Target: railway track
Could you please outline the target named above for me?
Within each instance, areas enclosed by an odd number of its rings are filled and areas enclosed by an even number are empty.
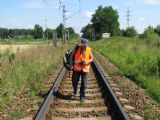
[[[105,79],[98,65],[95,60],[93,61],[91,71],[88,76],[88,83],[86,91],[86,99],[84,102],[80,102],[79,98],[79,94],[75,97],[72,96],[73,90],[72,86],[71,75],[73,73],[70,73],[63,68],[61,70],[52,87],[51,88],[49,93],[41,107],[37,113],[36,117],[35,115],[35,120],[39,120],[43,119],[50,120],[129,120],[129,118],[127,114],[124,110],[114,93],[113,91]],[[80,80],[79,82],[78,89],[80,86]]]

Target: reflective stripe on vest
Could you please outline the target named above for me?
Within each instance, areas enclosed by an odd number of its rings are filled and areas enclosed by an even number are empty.
[[[75,63],[79,64],[81,61],[79,60],[75,60]]]
[[[90,65],[80,64],[82,61],[87,61],[88,62],[90,60],[91,50],[89,47],[86,47],[85,55],[82,55],[81,52],[81,48],[80,46],[75,56],[75,58],[73,70],[78,71],[89,72]]]
[[[89,71],[89,67],[87,68],[83,68],[76,66],[74,66],[74,70],[76,71],[80,71],[87,72]]]

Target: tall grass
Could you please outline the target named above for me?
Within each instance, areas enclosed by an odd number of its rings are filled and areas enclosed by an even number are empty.
[[[23,52],[21,52],[14,54],[10,51],[6,51],[6,53],[3,53],[1,58],[2,70],[2,79],[0,82],[0,111],[2,111],[7,104],[12,98],[13,96],[17,96],[22,93],[27,92],[28,96],[32,97],[38,94],[43,83],[49,75],[53,74],[53,72],[57,67],[61,61],[62,50],[58,48],[54,48],[50,45],[46,46],[42,45],[44,46],[39,46],[36,48],[31,48]]]
[[[153,98],[160,103],[160,38],[150,38],[146,39],[130,38],[116,37],[112,37],[112,38],[104,40],[102,40],[91,43],[91,45],[93,49],[98,51],[119,67],[123,74],[128,77],[135,81],[136,83],[141,85],[142,87],[146,89],[151,96]]]

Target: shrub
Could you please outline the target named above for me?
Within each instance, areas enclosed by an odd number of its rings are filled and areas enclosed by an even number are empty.
[[[157,33],[160,37],[160,25],[157,25],[155,29],[154,28],[155,33]]]
[[[147,90],[151,97],[155,99],[156,101],[160,103],[160,91],[159,87],[160,83],[160,48],[159,46],[160,38],[156,36],[155,36],[150,39],[146,38],[142,39],[134,38],[114,37],[111,38],[107,40],[96,41],[91,44],[91,45],[95,50],[99,52],[106,57],[113,63],[117,66],[118,66],[120,70],[126,76],[130,78],[135,82],[140,85]]]
[[[144,33],[143,33],[145,38],[153,37],[155,35],[154,28],[150,26],[146,29],[145,29]]]
[[[124,36],[129,37],[133,37],[137,36],[137,32],[135,28],[133,27],[129,27],[124,31],[123,35],[124,33]]]

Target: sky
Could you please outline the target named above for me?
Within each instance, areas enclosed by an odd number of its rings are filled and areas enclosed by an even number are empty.
[[[58,7],[61,6],[59,5],[65,5],[66,9],[66,17],[68,17],[67,21],[66,22],[66,27],[71,27],[78,33],[80,33],[81,28],[88,24],[99,5],[102,5],[103,7],[108,6],[112,6],[114,10],[115,8],[119,14],[119,18],[120,28],[124,30],[127,26],[127,16],[126,18],[127,12],[128,7],[130,11],[130,26],[134,26],[138,32],[138,33],[142,33],[149,25],[156,27],[159,23],[160,25],[160,0],[0,0],[0,27],[3,28],[34,28],[35,23],[36,24],[40,24],[45,30],[45,18],[46,20],[46,26],[49,28],[55,29],[61,22],[62,24],[62,7]],[[59,1],[61,1],[61,4],[60,3]]]

